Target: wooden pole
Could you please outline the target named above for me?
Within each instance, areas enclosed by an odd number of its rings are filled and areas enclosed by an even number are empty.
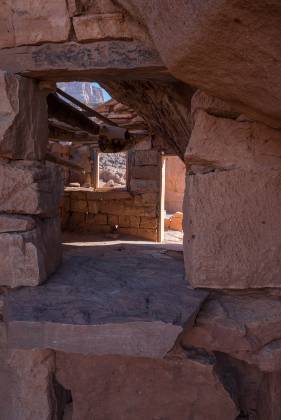
[[[118,127],[118,125],[106,117],[86,105],[70,95],[62,90],[58,88],[56,90],[58,94],[62,96],[71,102],[87,112],[87,116],[90,116],[95,117],[100,120],[109,125]]]
[[[75,108],[71,105],[66,102],[62,99],[56,94],[50,93],[47,98],[48,108],[48,114],[49,118],[62,122],[70,126],[74,129],[87,132],[91,135],[95,135],[99,134],[100,126],[91,120],[87,117],[80,111]]]

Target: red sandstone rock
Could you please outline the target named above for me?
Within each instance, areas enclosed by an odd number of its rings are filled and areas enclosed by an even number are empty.
[[[220,116],[210,115],[198,107],[199,101],[195,101],[194,126],[185,157],[189,170],[185,202],[186,215],[185,226],[185,261],[189,280],[194,287],[227,288],[241,288],[280,287],[280,261],[281,245],[280,216],[281,196],[280,192],[281,180],[280,164],[281,142],[280,131],[268,127],[260,123],[230,119],[228,111],[223,114],[222,105],[210,100],[210,104],[219,110]],[[210,105],[204,106],[210,113]]]
[[[181,212],[176,212],[176,213],[172,215],[169,219],[169,229],[171,230],[180,231],[180,233],[183,229],[183,225],[182,227],[183,221],[183,213]]]
[[[11,404],[7,411],[7,416],[4,420],[23,419],[36,419],[45,420],[53,418],[56,410],[55,403],[55,397],[53,389],[52,378],[55,368],[54,352],[48,350],[36,351],[15,350],[7,353],[7,368],[10,374],[10,385],[13,391]]]
[[[115,39],[125,39],[132,38],[132,35],[125,20],[124,14],[120,13],[101,14],[88,15],[75,17],[74,16],[73,21],[74,28],[78,41],[102,40],[110,38]]]
[[[119,0],[123,7],[146,26],[153,41],[167,67],[175,77],[191,85],[205,90],[232,103],[235,109],[255,116],[262,121],[266,121],[276,127],[280,127],[280,99],[276,92],[281,92],[281,77],[278,68],[280,61],[280,40],[281,17],[279,1],[253,2],[218,0],[204,1],[178,0],[171,5],[170,0],[163,0],[159,8],[159,0],[150,0],[143,8],[143,0]]]
[[[42,159],[46,151],[48,137],[47,110],[46,97],[44,92],[40,91],[36,83],[30,79],[25,78],[0,71],[0,89],[1,93],[0,114],[0,156],[12,159]]]
[[[46,2],[43,0],[33,0],[31,3],[30,0],[4,0],[4,4],[1,9],[0,24],[0,48],[14,47],[21,45],[36,44],[44,42],[55,42],[66,41],[68,37],[70,29],[70,21],[67,9],[66,0],[49,0]]]
[[[0,233],[0,246],[1,260],[0,285],[12,287],[27,286],[34,286],[43,282],[55,270],[61,261],[60,238],[60,225],[58,219],[46,219],[42,221],[37,221],[36,226],[27,231],[23,232],[22,228],[18,223],[23,221],[16,216],[11,217],[7,233]],[[5,220],[6,216],[0,216],[0,222]],[[19,231],[16,230],[20,227]]]
[[[242,122],[238,120],[210,115],[196,106],[193,112],[195,121],[191,137],[185,153],[185,160],[188,165],[201,165],[209,167],[228,169],[234,169],[239,168],[260,170],[266,168],[278,170],[280,167],[281,143],[281,134],[280,130],[273,129],[261,123],[245,121]],[[227,112],[220,111],[221,114],[227,115]]]
[[[238,169],[229,171],[220,171],[216,173],[198,174],[189,177],[187,188],[188,193],[186,198],[185,207],[188,211],[185,222],[186,233],[184,239],[185,261],[188,278],[193,287],[228,288],[280,287],[280,259],[281,247],[280,214],[281,197],[280,192],[281,180],[279,170],[249,171]]]
[[[0,161],[0,211],[9,213],[30,214],[39,214],[45,216],[53,215],[58,213],[59,204],[63,188],[60,168],[52,164],[45,165],[38,162],[26,161],[10,161],[10,163],[4,161]]]
[[[35,226],[36,224],[35,220],[31,217],[27,216],[16,215],[0,214],[0,233],[19,232],[24,232],[32,230]]]
[[[88,420],[92,418],[99,420],[112,419],[116,420],[131,419],[143,420],[156,419],[186,420],[192,418],[198,420],[234,420],[238,413],[233,401],[216,374],[211,360],[182,360],[174,361],[139,358],[103,357],[85,357],[77,355],[68,355],[64,353],[57,353],[56,361],[58,381],[66,388],[71,390],[73,398],[73,420]]]
[[[281,365],[281,344],[280,340],[281,328],[281,299],[278,293],[270,295],[263,292],[248,292],[246,295],[240,292],[233,294],[213,294],[202,307],[200,312],[197,317],[195,325],[183,334],[182,341],[184,346],[193,346],[202,348],[208,351],[217,351],[229,354],[236,358],[258,366],[260,370],[267,372],[273,372],[280,371]]]

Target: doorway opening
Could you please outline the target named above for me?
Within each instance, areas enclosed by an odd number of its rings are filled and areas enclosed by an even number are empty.
[[[162,237],[165,242],[175,242],[182,243],[183,239],[183,205],[185,186],[185,172],[186,170],[185,165],[178,156],[168,155],[170,156],[163,156],[162,169],[162,181],[161,196],[162,194],[161,205],[162,209],[161,214],[161,221]]]

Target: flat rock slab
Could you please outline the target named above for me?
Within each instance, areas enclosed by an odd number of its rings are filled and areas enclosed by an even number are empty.
[[[136,356],[162,357],[170,350],[185,324],[193,325],[194,319],[207,295],[205,291],[195,291],[188,287],[184,275],[182,253],[165,249],[160,245],[108,242],[102,245],[74,246],[65,245],[66,250],[63,264],[46,284],[33,288],[25,288],[11,292],[6,296],[4,317],[8,327],[8,343],[11,348],[49,348],[85,354],[116,354]]]
[[[1,68],[4,70],[21,74],[25,76],[58,81],[74,80],[79,75],[80,80],[92,80],[93,78],[108,79],[110,80],[118,78],[127,79],[141,79],[160,78],[166,80],[174,80],[172,76],[168,73],[160,58],[158,53],[155,49],[148,47],[137,41],[101,41],[99,42],[80,44],[75,42],[57,43],[48,43],[38,46],[21,46],[10,50],[4,49],[0,51]]]

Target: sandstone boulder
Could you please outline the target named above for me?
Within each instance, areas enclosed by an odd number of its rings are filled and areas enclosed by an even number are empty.
[[[261,370],[267,372],[281,371],[281,298],[279,293],[270,295],[263,292],[252,292],[247,293],[237,292],[229,294],[224,293],[222,294],[216,293],[212,294],[202,307],[198,315],[194,326],[183,334],[182,343],[185,347],[192,346],[202,348],[208,351],[215,351],[227,354],[256,366]]]
[[[30,230],[26,231],[21,231],[22,227],[23,219],[16,216],[10,216],[7,233],[0,233],[1,266],[0,279],[0,285],[12,287],[24,286],[33,286],[42,283],[57,267],[60,262],[61,257],[60,242],[60,224],[58,218],[34,221],[31,219],[25,221]],[[7,216],[0,216],[0,225],[4,225],[7,220]]]
[[[221,0],[204,1],[178,0],[171,6],[170,0],[163,0],[159,8],[159,0],[150,0],[143,8],[143,0],[118,0],[121,5],[133,16],[147,27],[149,33],[164,62],[175,77],[191,85],[205,90],[232,103],[236,110],[248,113],[276,127],[280,127],[280,96],[275,94],[281,91],[281,77],[278,68],[280,61],[280,40],[281,17],[279,1],[259,2],[252,2]]]
[[[152,419],[163,419],[184,420],[188,419],[229,420],[235,420],[238,413],[235,404],[221,382],[215,371],[214,360],[209,358],[178,360],[158,360],[146,358],[106,357],[93,357],[62,353],[57,353],[56,359],[57,373],[57,379],[65,388],[71,390],[73,399],[73,420],[88,420],[92,418],[99,420],[112,419],[116,420],[131,419],[143,420]]]
[[[40,91],[35,81],[22,77],[13,75],[6,72],[0,71],[0,90],[1,94],[0,113],[0,156],[11,159],[43,159],[46,150],[48,138],[48,122],[47,107],[45,93]]]
[[[25,161],[0,161],[0,212],[15,213],[46,216],[54,215],[58,213],[60,200],[63,190],[63,186],[60,167],[52,164],[43,164],[39,162]]]
[[[66,0],[48,0],[48,2],[37,0],[30,2],[30,0],[4,0],[3,8],[1,6],[0,29],[0,48],[4,48],[13,47],[21,45],[36,44],[44,42],[58,42],[66,41],[68,37],[70,29],[70,21],[67,8]]]

